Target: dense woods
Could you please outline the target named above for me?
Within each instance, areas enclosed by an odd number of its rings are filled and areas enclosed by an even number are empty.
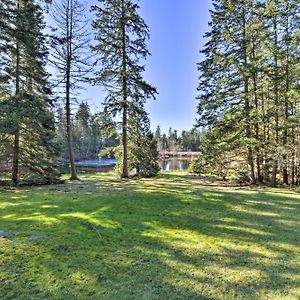
[[[204,172],[214,172],[225,177],[233,174],[238,180],[256,182],[269,182],[274,186],[279,182],[286,184],[298,184],[300,179],[299,152],[299,79],[300,75],[299,62],[299,14],[300,5],[299,1],[287,0],[278,0],[256,1],[252,0],[234,1],[215,0],[212,13],[211,30],[205,35],[208,41],[202,52],[206,58],[199,64],[200,78],[198,111],[199,115],[198,124],[205,132],[200,148],[201,154],[197,165]]]

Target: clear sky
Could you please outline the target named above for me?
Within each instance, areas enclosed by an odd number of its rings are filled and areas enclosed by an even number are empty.
[[[147,110],[150,114],[151,124],[153,131],[159,123],[163,131],[167,132],[169,127],[176,129],[180,132],[184,129],[191,129],[195,123],[197,102],[195,98],[197,94],[198,74],[196,63],[201,61],[202,57],[199,52],[202,48],[205,42],[203,38],[204,33],[208,30],[208,23],[210,19],[209,9],[212,9],[212,0],[140,0],[139,2],[141,15],[145,20],[150,29],[151,35],[148,45],[152,56],[147,59],[145,77],[147,81],[157,87],[159,94],[156,101],[149,100],[147,106]],[[84,95],[93,107],[101,107],[101,102],[104,96],[99,87],[89,88],[89,90]],[[86,2],[92,3],[98,2],[95,0],[90,0]]]

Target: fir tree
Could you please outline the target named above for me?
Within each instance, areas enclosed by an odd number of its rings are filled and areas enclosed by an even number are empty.
[[[7,149],[11,149],[12,173],[12,179],[15,183],[19,180],[20,172],[28,170],[39,175],[48,180],[56,180],[57,174],[55,167],[55,161],[57,153],[53,140],[55,134],[54,121],[54,117],[51,108],[50,92],[47,81],[48,75],[45,69],[47,58],[47,51],[42,33],[44,26],[42,11],[40,6],[32,1],[26,1],[18,0],[15,6],[12,7],[14,12],[11,19],[9,32],[10,40],[6,40],[7,56],[6,68],[2,70],[8,81],[9,92],[0,103],[0,107],[2,119],[1,129],[1,137],[2,137]]]
[[[138,111],[134,110],[129,113],[128,132],[129,141],[128,145],[129,161],[129,170],[134,172],[138,175],[145,177],[151,177],[156,176],[160,169],[158,162],[158,152],[157,141],[152,133],[150,129],[150,121],[142,106]]]
[[[78,83],[84,81],[90,69],[88,61],[89,56],[89,46],[90,40],[88,30],[88,21],[85,17],[85,7],[77,0],[64,0],[59,2],[53,3],[52,8],[52,15],[55,22],[55,28],[52,28],[55,32],[52,42],[53,51],[52,52],[52,62],[58,72],[58,80],[57,84],[59,88],[63,89],[63,97],[65,105],[65,109],[66,121],[68,149],[71,175],[70,180],[77,180],[78,178],[75,164],[74,151],[72,128],[72,103],[75,97],[74,92],[78,87]]]
[[[93,24],[94,29],[96,33],[95,37],[97,42],[93,49],[99,58],[95,64],[99,64],[101,69],[96,73],[95,83],[100,84],[105,87],[108,93],[104,103],[104,106],[107,113],[114,117],[118,114],[121,118],[122,136],[122,168],[121,177],[128,177],[128,132],[130,127],[129,116],[134,110],[137,115],[143,115],[145,111],[139,111],[145,101],[149,98],[154,98],[156,93],[156,89],[144,81],[142,75],[144,67],[141,63],[150,54],[146,47],[146,41],[149,37],[149,30],[143,19],[138,14],[138,10],[139,6],[131,0],[99,0],[99,5],[93,6],[92,9],[96,14],[96,18]]]
[[[211,31],[205,35],[209,39],[203,51],[207,59],[199,64],[199,70],[201,74],[199,89],[200,93],[198,106],[199,120],[198,124],[204,128],[205,134],[206,147],[202,147],[202,158],[207,157],[210,165],[214,164],[212,160],[219,161],[223,159],[219,155],[210,156],[209,149],[213,152],[224,153],[223,157],[236,157],[231,166],[240,170],[244,168],[244,163],[247,162],[249,170],[249,177],[251,181],[270,181],[274,187],[277,182],[279,170],[282,174],[282,181],[287,185],[290,176],[293,184],[296,180],[298,167],[296,163],[297,158],[297,124],[299,120],[296,114],[298,87],[297,78],[299,74],[299,61],[296,57],[299,52],[299,42],[297,30],[299,23],[299,2],[292,0],[277,0],[259,1],[249,0],[231,1],[215,0],[212,14]]]

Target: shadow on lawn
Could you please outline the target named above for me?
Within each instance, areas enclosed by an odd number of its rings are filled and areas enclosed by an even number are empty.
[[[2,265],[4,274],[0,280],[0,294],[6,298],[14,298],[23,292],[23,299],[30,296],[64,299],[84,298],[110,299],[258,299],[278,296],[278,300],[287,295],[293,296],[300,283],[298,274],[300,237],[299,228],[300,200],[294,195],[279,195],[257,191],[255,192],[206,190],[201,187],[199,179],[186,180],[179,176],[165,175],[156,180],[126,181],[112,180],[110,176],[61,186],[3,193],[0,202],[4,203],[0,215],[0,229],[6,229],[15,233],[24,231],[49,236],[44,240],[32,241],[17,235],[12,242],[6,241],[2,255],[5,259]],[[100,226],[100,240],[95,231],[87,229],[82,223],[87,221]]]

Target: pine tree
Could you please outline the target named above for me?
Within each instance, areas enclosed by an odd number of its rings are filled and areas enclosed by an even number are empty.
[[[75,115],[75,122],[73,130],[74,142],[74,146],[75,154],[77,151],[77,156],[81,159],[86,159],[90,157],[91,156],[90,152],[91,144],[91,134],[90,121],[91,117],[88,104],[85,102],[81,102]]]
[[[158,147],[158,148],[160,151],[162,147],[161,143],[162,137],[161,129],[159,125],[156,128],[154,136],[156,141],[157,141]]]
[[[57,151],[53,141],[55,133],[54,124],[54,118],[51,108],[52,102],[49,96],[50,92],[47,81],[48,74],[45,70],[47,58],[47,51],[42,33],[44,26],[42,11],[40,6],[32,1],[26,1],[18,0],[15,6],[11,6],[12,13],[9,30],[6,35],[11,38],[6,40],[6,67],[2,71],[7,79],[9,88],[7,94],[2,101],[0,101],[1,118],[2,123],[0,127],[1,137],[6,145],[6,149],[11,149],[12,171],[12,180],[17,183],[21,172],[28,170],[39,175],[45,180],[49,181],[56,180],[58,174],[55,167],[55,162]]]
[[[297,30],[299,23],[299,2],[292,0],[275,0],[261,1],[247,0],[231,1],[215,0],[212,14],[211,31],[205,35],[209,40],[203,51],[207,59],[199,64],[199,70],[201,74],[199,89],[200,93],[198,109],[199,117],[198,125],[204,128],[206,145],[203,149],[202,159],[206,153],[210,166],[222,158],[217,155],[211,156],[208,150],[227,153],[224,157],[234,157],[231,168],[243,169],[245,160],[249,167],[249,178],[253,181],[270,181],[274,187],[280,170],[282,174],[282,181],[287,185],[290,176],[293,184],[297,175],[297,124],[299,120],[296,114],[297,103],[297,77],[299,77],[299,61],[297,57],[299,50],[299,42]]]
[[[150,122],[147,114],[135,113],[137,114],[130,114],[129,125],[129,142],[128,146],[129,160],[129,170],[135,171],[137,175],[144,177],[151,177],[156,176],[160,169],[158,162],[158,156],[157,141],[154,137],[150,130]]]
[[[128,118],[131,112],[135,110],[137,114],[143,115],[145,111],[139,111],[145,101],[149,98],[154,98],[156,93],[156,89],[144,81],[142,75],[144,67],[141,63],[146,59],[149,53],[146,47],[146,41],[149,37],[149,30],[143,19],[138,14],[138,10],[139,6],[131,0],[99,0],[99,6],[93,6],[92,9],[96,14],[96,18],[93,23],[93,27],[96,33],[95,37],[97,42],[93,49],[99,56],[97,62],[101,69],[96,73],[95,83],[100,84],[105,87],[108,93],[104,103],[105,110],[113,117],[117,115],[121,116],[122,138],[122,168],[121,177],[128,177],[128,131],[130,126]]]
[[[85,7],[77,0],[65,0],[53,3],[52,8],[52,14],[55,24],[55,28],[53,29],[55,32],[52,42],[53,51],[52,52],[52,62],[58,72],[58,87],[63,89],[63,97],[65,105],[67,136],[68,147],[71,175],[70,180],[77,180],[78,178],[75,164],[72,128],[72,103],[75,97],[74,92],[78,87],[78,83],[83,81],[90,70],[88,59],[90,55],[89,52],[89,46],[90,40],[88,31],[88,21],[85,17]]]

